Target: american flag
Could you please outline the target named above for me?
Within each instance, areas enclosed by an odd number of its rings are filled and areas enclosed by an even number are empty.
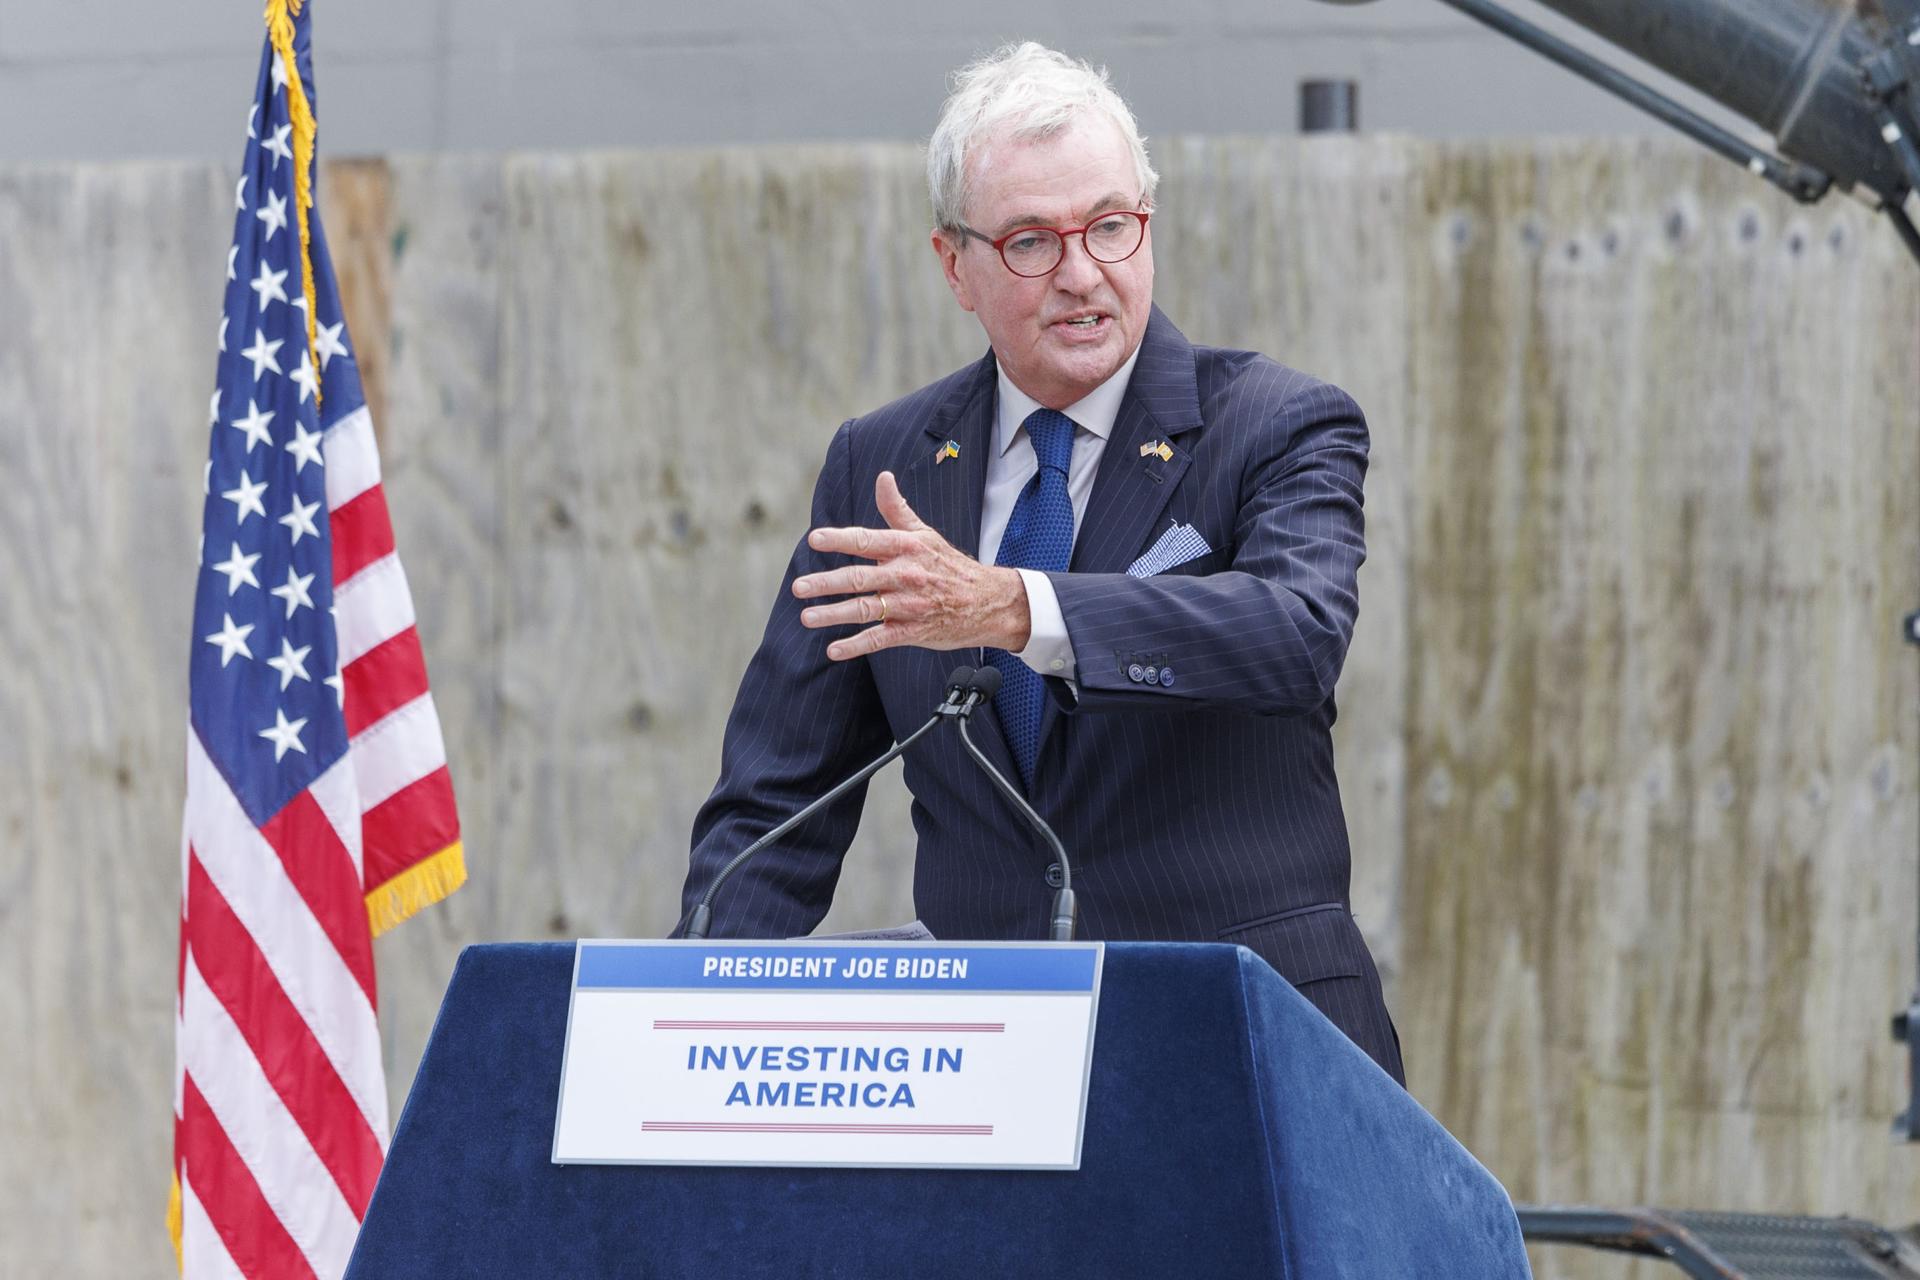
[[[310,17],[297,0],[271,0],[227,263],[191,649],[175,1083],[175,1177],[169,1224],[186,1277],[338,1277],[343,1271],[384,1157],[389,1122],[376,1015],[372,936],[455,889],[465,878],[454,799],[406,581],[395,553],[373,434],[311,186],[314,175]]]

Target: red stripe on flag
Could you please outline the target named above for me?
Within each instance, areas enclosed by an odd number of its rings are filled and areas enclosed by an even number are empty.
[[[187,1181],[240,1272],[247,1276],[294,1280],[315,1275],[305,1256],[262,1195],[255,1180],[189,1075],[184,1084],[183,1154]]]
[[[368,565],[394,552],[395,542],[382,485],[375,484],[328,514],[333,564],[333,581],[336,586],[348,580]]]
[[[371,935],[364,910],[364,889],[350,854],[310,791],[302,791],[261,828],[261,834],[275,850],[292,883],[365,993],[370,1005],[378,1006]]]
[[[365,813],[362,820],[363,854],[366,887],[369,892],[458,840],[460,831],[450,774],[444,766],[404,788]]]
[[[428,676],[416,626],[407,628],[366,652],[344,668],[344,712],[349,736],[356,735],[388,714],[429,691]]]
[[[194,925],[193,956],[203,979],[237,1026],[267,1078],[323,1164],[328,1169],[356,1217],[363,1217],[382,1163],[380,1143],[323,1048],[288,997],[250,935],[195,858],[190,864],[189,887]]]

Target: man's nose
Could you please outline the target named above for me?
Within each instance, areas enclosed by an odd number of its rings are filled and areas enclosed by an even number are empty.
[[[1063,249],[1063,259],[1053,274],[1056,286],[1070,292],[1084,293],[1096,286],[1101,278],[1101,265],[1086,252],[1083,233],[1066,237]]]

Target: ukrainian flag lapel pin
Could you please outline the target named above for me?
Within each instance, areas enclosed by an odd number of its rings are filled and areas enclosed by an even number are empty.
[[[949,458],[959,458],[959,445],[957,441],[950,439],[936,450],[934,461],[937,466]]]
[[[1169,462],[1173,459],[1174,455],[1173,451],[1170,445],[1162,442],[1155,451],[1163,462]]]

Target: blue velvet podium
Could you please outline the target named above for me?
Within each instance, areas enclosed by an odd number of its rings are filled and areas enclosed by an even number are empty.
[[[1264,963],[1243,949],[1216,944],[1107,944],[1081,1168],[1075,1172],[552,1165],[550,1155],[573,960],[571,944],[476,945],[460,957],[348,1268],[349,1280],[431,1277],[779,1276],[856,1277],[1100,1276],[1506,1280],[1529,1275],[1516,1217],[1504,1190],[1446,1131]]]

